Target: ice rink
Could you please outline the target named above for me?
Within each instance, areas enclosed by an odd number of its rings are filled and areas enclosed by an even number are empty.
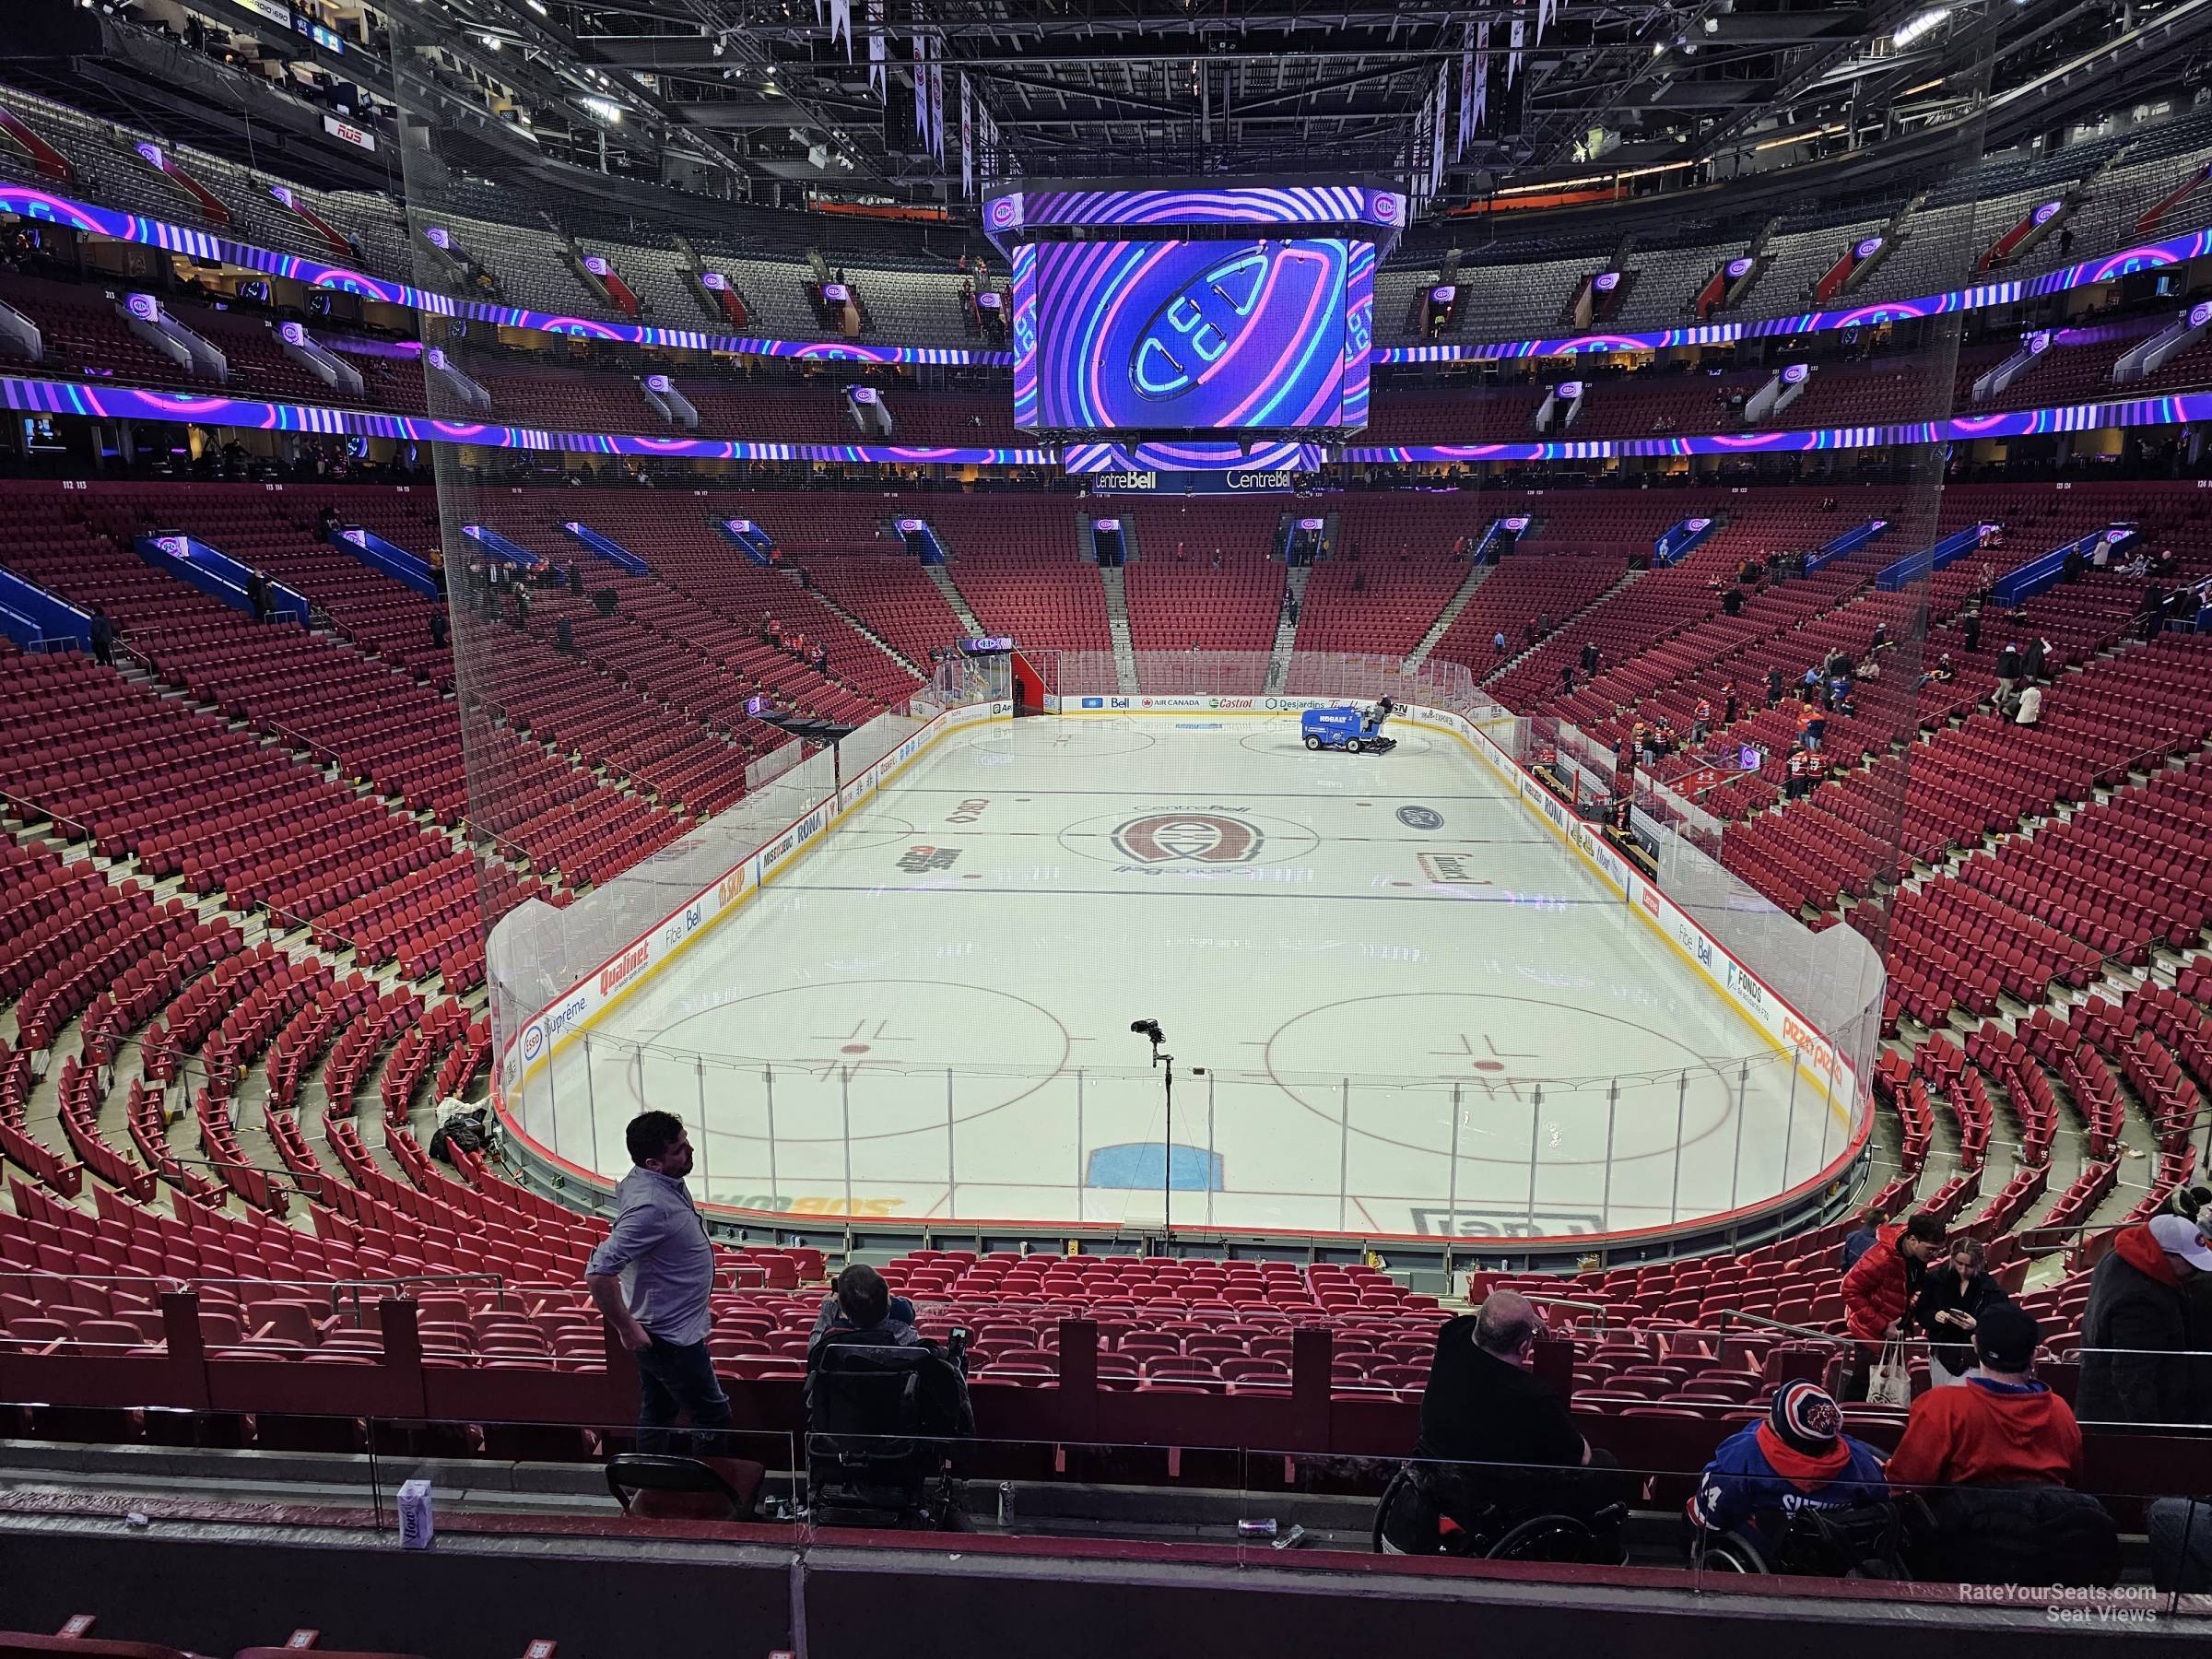
[[[716,1201],[813,1213],[1158,1224],[1168,1174],[1176,1225],[1495,1236],[1617,1230],[1724,1211],[1805,1181],[1843,1145],[1844,1130],[1817,1089],[1454,738],[1398,724],[1389,756],[1305,752],[1294,716],[1125,715],[1006,722],[949,734],[758,896],[624,998],[531,1086],[524,1121],[567,1159],[619,1175],[624,1122],[645,1103],[682,1113],[701,1153],[692,1187]],[[1161,1077],[1132,1020],[1159,1021],[1176,1074],[1171,1137]]]

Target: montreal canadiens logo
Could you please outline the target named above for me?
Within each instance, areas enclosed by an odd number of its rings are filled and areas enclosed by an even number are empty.
[[[1258,853],[1265,839],[1258,827],[1242,819],[1214,812],[1152,814],[1124,822],[1112,832],[1113,843],[1131,860],[1150,865],[1183,862],[1212,865],[1249,863]]]

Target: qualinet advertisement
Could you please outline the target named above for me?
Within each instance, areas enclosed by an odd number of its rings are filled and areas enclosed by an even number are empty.
[[[513,1082],[547,1056],[561,1039],[588,1024],[611,1000],[631,987],[688,943],[692,936],[735,907],[804,850],[839,817],[867,797],[946,731],[980,721],[1011,717],[1010,701],[970,706],[940,715],[806,814],[642,935],[608,958],[597,970],[533,1018],[505,1046],[500,1074]]]

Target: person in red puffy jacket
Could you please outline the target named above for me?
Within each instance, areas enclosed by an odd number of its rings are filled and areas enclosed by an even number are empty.
[[[1912,1216],[1905,1224],[1879,1228],[1875,1243],[1863,1253],[1843,1277],[1841,1289],[1848,1331],[1856,1341],[1847,1370],[1842,1398],[1853,1401],[1865,1400],[1872,1366],[1885,1342],[1907,1335],[1911,1311],[1925,1265],[1943,1254],[1945,1225],[1936,1217],[1924,1214]]]

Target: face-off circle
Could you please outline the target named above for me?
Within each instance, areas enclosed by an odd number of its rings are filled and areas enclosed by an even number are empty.
[[[857,979],[789,987],[735,999],[686,1017],[650,1038],[656,1065],[677,1050],[696,1051],[703,1059],[709,1094],[761,1096],[772,1068],[779,1143],[838,1142],[847,1101],[856,1117],[853,1141],[889,1138],[945,1127],[944,1072],[955,1072],[954,1121],[966,1122],[1012,1105],[1053,1082],[1071,1053],[1069,1031],[1052,1013],[1021,996],[983,986],[913,979]],[[753,1138],[724,1122],[756,1123],[750,1112],[718,1113],[716,1136]],[[974,1032],[992,1031],[990,1063],[978,1065]]]

